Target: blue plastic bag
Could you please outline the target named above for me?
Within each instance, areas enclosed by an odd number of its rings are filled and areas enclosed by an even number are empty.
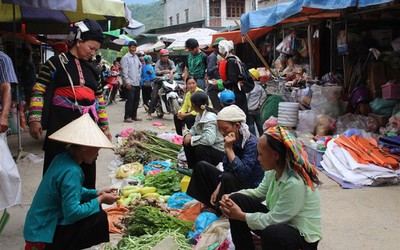
[[[356,135],[360,137],[364,137],[363,136],[362,132],[358,129],[354,128],[349,128],[351,129],[348,129],[342,134],[347,137],[351,137],[352,135]]]
[[[170,170],[170,163],[169,163],[165,161],[153,161],[149,163],[144,167],[144,174],[146,175],[149,171],[158,170],[162,171],[166,171]],[[159,165],[162,167],[154,167],[154,165]]]
[[[189,232],[188,236],[193,239],[197,238],[209,225],[218,219],[217,215],[215,213],[207,212],[201,212],[195,221],[195,231],[193,232]]]
[[[173,209],[182,209],[183,205],[188,202],[194,199],[186,194],[187,193],[182,192],[178,192],[169,197],[168,200],[168,206]]]

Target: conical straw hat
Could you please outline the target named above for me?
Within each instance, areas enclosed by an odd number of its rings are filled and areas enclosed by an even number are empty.
[[[113,144],[109,140],[94,121],[92,119],[89,114],[84,114],[79,118],[71,122],[57,131],[48,137],[54,140],[71,144],[81,145],[85,146],[103,148],[114,148]]]

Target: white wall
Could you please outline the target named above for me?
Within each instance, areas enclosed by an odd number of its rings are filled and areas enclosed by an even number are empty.
[[[173,21],[172,25],[176,25],[176,16],[179,12],[179,24],[186,23],[185,10],[189,8],[189,22],[198,21],[198,20],[207,19],[206,16],[208,12],[206,10],[207,6],[207,2],[212,0],[166,0],[166,3],[164,5],[164,26],[170,26],[170,17],[172,16]],[[232,26],[236,25],[233,19],[226,20],[226,0],[221,0],[221,26]],[[245,0],[245,12],[252,11],[252,0]],[[240,20],[240,17],[237,17],[237,20]]]
[[[258,9],[260,9],[273,6],[278,4],[281,3],[288,2],[292,0],[259,0],[258,3]]]
[[[197,21],[200,20],[205,19],[205,0],[166,0],[166,2],[164,5],[164,26],[170,26],[170,17],[172,16],[173,21],[172,25],[176,25],[176,16],[179,12],[179,24],[186,23],[186,19],[185,10],[189,8],[189,22]]]
[[[226,19],[226,0],[221,0],[221,26],[226,26],[224,27],[232,26],[236,26],[236,24],[234,21],[234,19]],[[252,0],[245,0],[245,13],[248,12],[252,11]],[[237,17],[236,20],[240,21],[240,17]]]

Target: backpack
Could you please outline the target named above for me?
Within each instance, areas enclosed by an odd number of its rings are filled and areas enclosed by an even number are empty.
[[[245,93],[249,93],[254,88],[255,84],[253,79],[245,64],[236,56],[232,56],[227,58],[228,62],[230,60],[235,60],[235,62],[237,65],[239,70],[238,75],[238,85],[239,90],[245,92]]]

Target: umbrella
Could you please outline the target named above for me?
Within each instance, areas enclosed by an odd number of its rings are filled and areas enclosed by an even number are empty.
[[[56,1],[40,0],[0,0],[0,30],[18,32],[22,32],[30,34],[59,34],[63,33],[66,34],[70,33],[72,24],[86,18],[90,18],[99,22],[103,30],[122,28],[128,24],[128,20],[126,17],[125,4],[120,0],[60,0]],[[21,144],[21,135],[18,129],[18,153],[17,160],[21,158],[23,151]],[[18,116],[17,122],[19,127],[20,121]],[[18,91],[16,87],[16,95],[19,96]],[[19,114],[19,105],[16,106]]]
[[[185,48],[185,43],[189,38],[193,38],[197,40],[200,48],[204,48],[208,46],[210,46],[212,39],[212,34],[216,33],[217,31],[211,29],[205,28],[193,28],[189,30],[190,31],[163,35],[162,35],[157,38],[161,41],[166,42],[172,42],[168,47],[168,49],[177,50],[184,50]]]
[[[126,11],[126,15],[128,16],[129,23],[123,30],[130,35],[130,36],[135,37],[139,35],[145,31],[145,25],[129,17],[133,16],[132,15],[131,12],[127,6],[125,6]]]
[[[129,42],[133,40],[133,39],[126,35],[122,34],[117,38],[115,38],[115,36],[110,35],[106,35],[106,40],[103,42],[102,47],[102,48],[106,48],[111,49],[116,51],[120,51],[124,46],[128,45]],[[109,33],[108,31],[107,33]]]
[[[125,4],[120,0],[68,0],[54,1],[34,0],[30,1],[16,0],[2,0],[0,3],[0,29],[17,32],[20,32],[23,23],[25,26],[25,32],[31,34],[43,33],[48,34],[52,34],[69,33],[71,28],[71,24],[86,18],[90,18],[98,21],[104,30],[121,28],[127,25],[128,21],[126,15]],[[13,30],[13,23],[17,24],[16,30]],[[15,8],[15,15],[13,11]]]
[[[138,51],[142,51],[146,53],[150,53],[158,51],[164,48],[165,48],[165,44],[163,42],[159,41],[156,43],[146,43],[139,46],[137,48]]]

